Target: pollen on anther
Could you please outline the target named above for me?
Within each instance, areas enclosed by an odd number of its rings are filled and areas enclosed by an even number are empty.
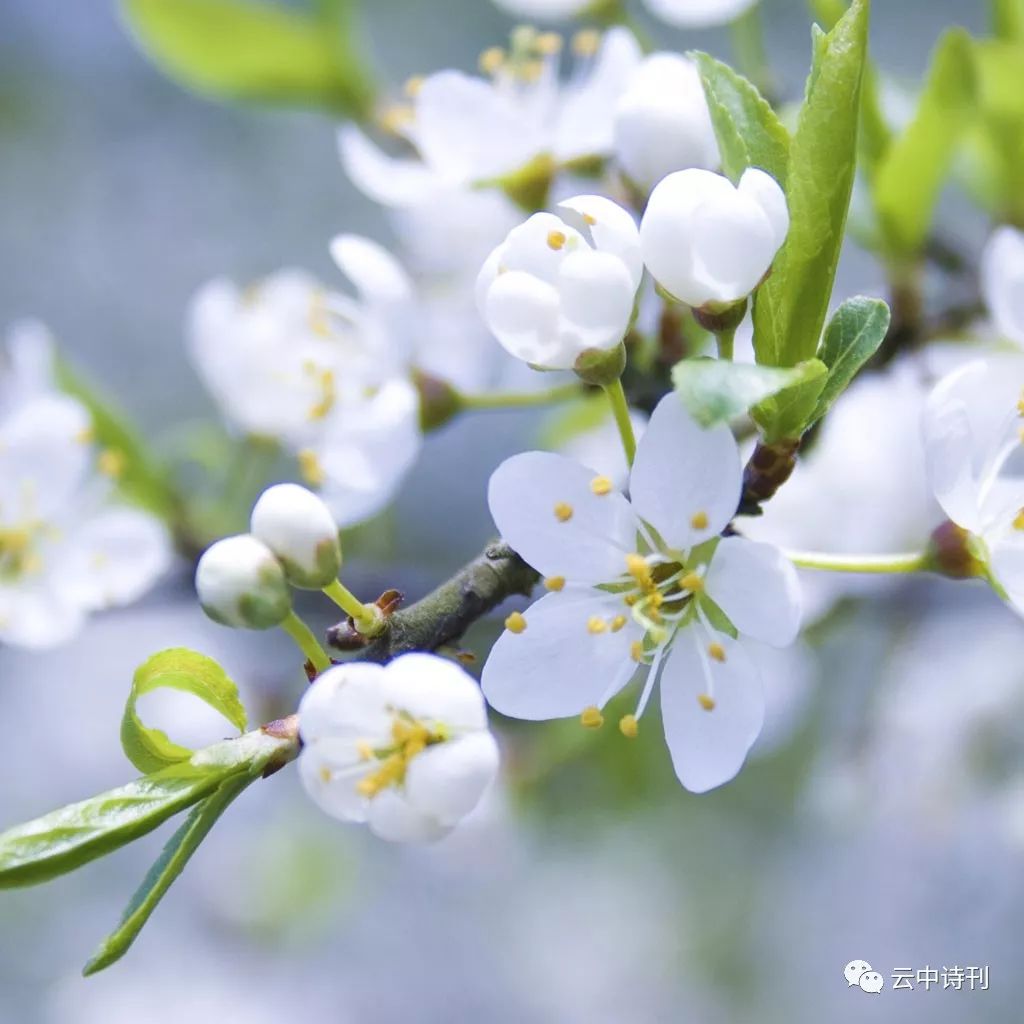
[[[569,504],[565,502],[557,502],[553,509],[555,517],[561,522],[567,522],[572,518],[573,512],[573,507]]]
[[[1024,508],[1021,508],[1017,513],[1012,522],[1012,525],[1015,530],[1024,531]]]
[[[704,583],[703,579],[697,572],[691,571],[686,574],[679,582],[681,587],[694,593],[703,591],[704,587]]]
[[[710,657],[719,662],[726,662],[726,652],[724,646],[718,642],[713,642],[708,645],[707,651]]]
[[[482,52],[478,61],[478,65],[480,69],[484,74],[491,75],[496,74],[503,66],[505,62],[505,55],[504,51],[501,47],[495,46],[487,49]]]
[[[107,448],[100,453],[98,459],[98,468],[101,473],[116,480],[124,473],[126,466],[126,459],[124,453],[116,449]]]
[[[601,35],[599,31],[595,29],[584,29],[577,32],[573,37],[571,43],[573,52],[579,56],[593,56],[600,47]]]
[[[566,581],[564,576],[552,576],[545,578],[544,583],[545,588],[549,591],[556,592],[563,591]]]
[[[705,693],[701,693],[697,699],[699,704],[705,711],[710,712],[714,710],[716,706],[716,702],[714,698]]]
[[[610,630],[614,633],[620,631],[626,624],[627,620],[625,616],[621,615],[618,615],[610,620],[609,625]]]
[[[558,32],[544,32],[538,36],[535,42],[535,48],[538,53],[545,56],[553,56],[559,53],[563,46],[563,38]]]
[[[300,472],[307,483],[314,487],[322,485],[326,477],[323,467],[316,453],[311,449],[302,449],[297,455]]]
[[[547,239],[547,244],[549,248],[556,251],[561,250],[566,244],[567,238],[564,232],[553,230],[548,232]]]
[[[587,622],[587,629],[589,633],[596,635],[606,632],[608,625],[604,619],[596,615],[590,617]]]
[[[707,513],[701,510],[693,514],[690,520],[691,527],[696,530],[702,530],[707,528],[709,522]]]
[[[318,773],[321,781],[326,784],[330,782],[332,778],[332,773],[330,768],[325,765],[320,768]]]
[[[517,634],[523,633],[527,627],[527,622],[524,616],[519,611],[514,611],[505,618],[505,627],[511,632]]]
[[[417,97],[421,90],[426,79],[420,75],[410,77],[404,84],[403,91],[407,97],[413,98]]]
[[[365,761],[372,760],[375,756],[371,744],[365,740],[358,740],[355,745],[356,751],[361,759]]]
[[[590,487],[592,492],[598,496],[603,496],[608,494],[612,491],[613,487],[612,481],[606,476],[597,476],[591,480]]]
[[[623,736],[630,739],[636,738],[638,734],[638,721],[634,714],[627,714],[622,717],[619,722],[619,729]]]
[[[592,227],[597,224],[597,218],[591,214],[584,212],[582,215],[583,220],[587,225]]]
[[[643,657],[643,644],[641,640],[637,640],[632,642],[630,649],[630,655],[633,660],[639,663]]]
[[[597,729],[602,726],[604,721],[603,716],[600,711],[596,706],[591,706],[584,709],[580,716],[580,722],[586,728]]]

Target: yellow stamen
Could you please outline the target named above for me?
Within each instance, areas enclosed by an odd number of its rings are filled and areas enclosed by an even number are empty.
[[[123,452],[109,448],[103,450],[98,456],[98,468],[101,473],[113,479],[121,478],[126,468],[126,458]]]
[[[365,761],[372,760],[375,756],[371,744],[365,740],[360,740],[355,743],[356,750],[360,758]]]
[[[548,591],[556,592],[563,591],[566,581],[564,576],[553,576],[545,579],[543,584]]]
[[[308,416],[310,421],[318,421],[326,418],[335,405],[336,399],[335,377],[333,371],[325,370],[320,373],[318,383],[322,392],[322,397],[309,409]]]
[[[95,432],[91,424],[85,427],[75,435],[74,440],[78,443],[84,445],[91,444],[95,439]]]
[[[1024,508],[1021,508],[1016,515],[1012,523],[1014,529],[1020,531],[1024,531]]]
[[[386,131],[395,134],[399,134],[415,120],[415,115],[411,106],[395,104],[385,109],[381,112],[379,119],[381,127]]]
[[[708,645],[707,651],[710,657],[719,662],[726,662],[726,652],[724,647],[721,643],[713,642]]]
[[[332,778],[332,771],[326,766],[322,766],[318,773],[321,780],[325,784],[330,782]]]
[[[419,94],[426,79],[422,75],[413,76],[406,80],[403,87],[403,92],[410,98],[416,98]]]
[[[612,491],[613,487],[612,481],[606,476],[597,476],[591,481],[590,486],[592,492],[598,496],[603,496],[608,494]]]
[[[571,48],[576,55],[583,57],[593,56],[598,51],[601,41],[601,33],[595,29],[584,29],[576,32],[571,41]]]
[[[580,720],[581,724],[586,728],[597,729],[602,726],[604,721],[603,716],[598,708],[594,706],[589,706],[581,713]]]
[[[594,226],[597,222],[597,218],[592,215],[592,214],[584,212],[582,215],[584,222],[589,226]]]
[[[622,615],[616,615],[609,623],[610,628],[613,633],[621,630],[625,625],[627,621],[626,617]]]
[[[638,722],[634,714],[627,714],[620,719],[619,724],[620,733],[627,738],[632,739],[637,738],[638,732]]]
[[[319,487],[324,483],[326,476],[325,472],[318,456],[313,450],[307,448],[298,452],[297,457],[300,473],[305,481],[313,487]]]
[[[702,592],[704,588],[704,582],[701,576],[697,572],[691,571],[684,576],[680,581],[681,587],[694,593]]]
[[[548,247],[555,251],[561,250],[566,244],[567,238],[564,232],[553,230],[547,234],[547,243]]]
[[[630,655],[633,660],[639,663],[643,657],[643,644],[641,640],[637,640],[632,642],[630,649]]]
[[[563,39],[561,35],[555,32],[545,32],[538,36],[535,42],[535,48],[537,53],[546,56],[553,56],[558,54],[562,50],[563,44]]]
[[[483,51],[480,56],[478,61],[478,65],[481,72],[487,75],[495,75],[504,66],[505,60],[505,52],[501,47],[493,46]]]
[[[569,504],[565,502],[557,502],[553,509],[555,517],[561,522],[567,522],[572,518],[573,512],[573,507]]]
[[[524,616],[518,611],[514,611],[505,618],[505,627],[511,632],[517,634],[523,633],[527,627],[527,622]]]
[[[700,694],[697,699],[699,704],[705,711],[710,712],[714,710],[716,706],[716,702],[713,697],[707,694]]]
[[[591,616],[587,622],[587,629],[589,633],[596,635],[606,632],[608,627],[606,621],[599,616]]]
[[[629,607],[631,607],[635,605],[639,599],[639,595],[635,594],[627,594],[623,599],[624,603]]]
[[[690,522],[691,527],[696,530],[702,530],[707,528],[709,520],[706,512],[702,511],[698,511],[691,517]]]

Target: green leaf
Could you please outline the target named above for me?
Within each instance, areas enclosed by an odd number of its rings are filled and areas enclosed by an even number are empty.
[[[359,119],[369,112],[373,99],[371,79],[349,21],[353,0],[327,5],[324,18],[259,0],[122,0],[121,12],[140,45],[168,75],[197,92],[217,98],[260,101],[316,107]]]
[[[692,416],[705,427],[730,420],[745,413],[754,406],[804,380],[807,372],[806,367],[778,368],[714,359],[697,358],[680,361],[673,369],[672,374],[675,389]]]
[[[177,508],[177,499],[168,473],[124,413],[103,396],[61,357],[55,360],[55,377],[57,385],[64,392],[76,398],[88,408],[91,416],[95,441],[103,449],[115,454],[120,465],[117,481],[118,492],[127,500],[149,511],[167,522]]]
[[[771,107],[752,83],[725,64],[702,52],[690,53],[697,64],[722,157],[723,171],[735,184],[747,167],[758,167],[766,171],[784,186],[787,178],[790,139],[789,134]]]
[[[1024,41],[1024,0],[991,0],[991,11],[993,30],[997,38],[1019,42]]]
[[[129,902],[116,929],[106,938],[83,968],[83,975],[88,976],[100,971],[116,962],[126,953],[139,934],[160,901],[183,870],[189,860],[224,811],[253,780],[249,775],[237,775],[229,778],[219,786],[213,794],[205,798],[194,807],[183,824],[173,835]]]
[[[828,34],[816,36],[814,62],[791,146],[786,193],[791,223],[787,238],[774,263],[772,274],[756,293],[754,309],[754,343],[759,364],[790,366],[814,356],[826,315],[844,233],[855,169],[861,83],[866,54],[869,0],[856,0]]]
[[[810,359],[799,364],[794,369],[799,371],[799,379],[783,390],[758,404],[752,411],[753,417],[762,429],[765,443],[773,444],[781,440],[800,437],[812,422],[819,397],[826,385],[828,369],[820,359]]]
[[[976,71],[978,100],[985,115],[1001,123],[1018,124],[1024,116],[1024,90],[1021,86],[1021,69],[1024,58],[1024,47],[1021,43],[996,40],[971,40],[967,41],[972,44],[974,67]]]
[[[893,255],[907,256],[919,251],[930,230],[935,206],[942,186],[949,172],[957,146],[973,115],[975,87],[971,38],[965,30],[957,28],[946,32],[936,46],[927,78],[919,98],[915,114],[901,135],[893,141],[877,167],[873,190],[874,200],[888,248]],[[1020,93],[1020,68],[1017,64],[1016,87]]]
[[[884,301],[857,295],[841,304],[827,326],[818,355],[828,368],[828,377],[818,398],[813,420],[819,419],[846,388],[863,365],[876,352],[886,335],[890,322],[890,309]]]
[[[242,733],[246,729],[247,719],[235,684],[216,661],[197,652],[184,648],[172,648],[153,655],[136,670],[121,725],[121,740],[126,756],[141,772],[153,772],[190,757],[193,751],[174,743],[159,729],[146,726],[137,715],[136,706],[138,698],[161,687],[177,689],[194,695],[219,712]]]

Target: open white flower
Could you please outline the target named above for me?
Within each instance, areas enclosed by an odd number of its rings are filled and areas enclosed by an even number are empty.
[[[653,190],[641,222],[640,233],[644,263],[657,282],[676,299],[696,308],[711,304],[729,304],[745,298],[757,286],[769,268],[788,231],[789,219],[785,196],[775,179],[760,169],[748,168],[736,187],[724,176],[694,167],[667,175]]]
[[[416,313],[412,284],[402,268],[386,250],[365,238],[345,234],[332,241],[331,252],[339,267],[358,289],[359,299],[330,292],[307,273],[284,270],[244,291],[224,279],[209,283],[194,298],[190,315],[190,347],[197,369],[232,427],[246,434],[275,440],[297,455],[307,482],[320,489],[339,525],[348,525],[376,513],[391,499],[419,451],[418,397],[410,378],[410,340]]]
[[[18,403],[12,412],[0,416],[0,642],[32,648],[55,647],[70,640],[81,629],[89,613],[134,602],[142,596],[168,568],[173,554],[164,526],[152,515],[116,501],[111,482],[99,469],[116,472],[116,454],[97,457],[91,441],[91,419],[83,405],[68,397],[52,392]]]
[[[614,137],[616,158],[625,175],[636,185],[648,191],[670,172],[691,168],[716,169],[720,164],[719,149],[699,74],[692,60],[673,53],[655,53],[645,58],[633,74],[615,109]]]
[[[376,201],[391,206],[409,206],[434,201],[444,192],[490,182],[518,171],[540,157],[558,166],[585,157],[608,155],[612,147],[612,116],[614,104],[641,55],[636,39],[625,29],[615,28],[599,40],[595,33],[584,34],[576,46],[579,66],[568,82],[559,82],[561,37],[528,29],[516,31],[509,54],[494,48],[481,59],[491,78],[474,77],[455,70],[440,71],[417,82],[407,105],[393,127],[416,150],[419,158],[389,157],[353,124],[340,129],[339,146],[344,168],[357,187]]]
[[[993,233],[986,245],[981,256],[980,275],[982,290],[987,307],[1000,333],[1020,345],[1024,346],[1024,232],[1008,226],[1002,226]]]
[[[933,492],[949,519],[971,535],[975,543],[972,554],[981,558],[991,579],[1016,611],[1024,616],[1024,415],[1024,358],[1016,356],[969,363],[945,377],[933,390],[926,405],[923,426],[927,468]]]
[[[695,423],[674,394],[660,402],[638,447],[627,500],[606,478],[557,454],[534,452],[511,457],[491,476],[489,507],[503,538],[544,576],[549,593],[521,614],[512,613],[485,666],[482,685],[486,698],[499,711],[519,718],[542,719],[582,715],[584,724],[600,724],[600,710],[643,667],[649,669],[636,712],[619,722],[624,734],[632,736],[658,679],[666,738],[678,777],[686,788],[700,793],[730,780],[739,770],[763,723],[764,703],[756,667],[744,648],[745,637],[782,647],[793,640],[799,627],[799,599],[794,569],[775,548],[734,536],[719,536],[734,515],[742,486],[742,467],[735,439],[724,425],[706,431]]]
[[[644,0],[645,4],[655,16],[672,25],[685,28],[700,28],[723,24],[733,21],[752,7],[759,0]]]
[[[499,757],[496,743],[488,728],[484,701],[474,680],[455,663],[430,654],[414,653],[401,656],[385,666],[357,662],[335,667],[321,674],[304,695],[298,710],[303,748],[299,758],[299,772],[309,796],[328,814],[343,821],[364,822],[381,838],[396,841],[433,841],[445,835],[475,808],[496,775]]]
[[[503,347],[519,359],[545,369],[572,369],[584,352],[612,350],[622,341],[630,322],[643,272],[637,228],[630,213],[604,197],[590,195],[571,198],[558,206],[562,214],[536,213],[514,230],[488,257],[477,280],[477,302],[482,316]]]

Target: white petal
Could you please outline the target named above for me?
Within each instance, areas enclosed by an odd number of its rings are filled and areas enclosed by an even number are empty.
[[[621,259],[610,254],[587,249],[571,253],[561,264],[558,281],[563,334],[567,343],[566,351],[575,357],[590,349],[605,350],[613,348],[623,339],[632,316],[636,287],[628,269]]]
[[[660,681],[663,726],[676,774],[684,786],[692,792],[705,792],[731,780],[738,772],[760,731],[764,717],[764,698],[757,669],[740,644],[725,636],[715,636],[725,651],[725,662],[709,659],[700,648],[701,638],[695,629],[687,629],[678,636],[668,656]],[[707,712],[698,700],[701,695],[712,695],[716,706]]]
[[[396,658],[385,667],[382,683],[382,693],[387,704],[405,711],[414,718],[439,723],[458,731],[487,729],[486,707],[478,685],[466,671],[453,662],[433,654],[421,653],[409,653]]]
[[[37,580],[30,580],[14,585],[0,585],[0,642],[30,649],[41,650],[57,647],[72,640],[85,624],[85,611],[65,598],[60,588],[60,580],[44,577]]]
[[[1024,541],[1011,541],[992,545],[990,567],[994,577],[1006,592],[1010,604],[1019,615],[1024,616]]]
[[[0,401],[3,412],[8,413],[24,403],[54,390],[54,358],[55,342],[49,329],[40,321],[33,319],[23,319],[12,324],[7,333],[6,355],[0,350]]]
[[[638,226],[630,213],[613,201],[598,195],[579,195],[560,202],[558,207],[578,214],[582,223],[575,226],[582,232],[588,229],[597,250],[617,256],[626,266],[632,280],[634,292],[638,289],[642,279],[643,267]]]
[[[705,577],[706,593],[722,610],[741,634],[780,647],[788,645],[795,638],[800,626],[801,608],[799,584],[793,564],[772,545],[748,540],[741,537],[725,537],[718,543]]]
[[[497,711],[512,717],[537,720],[574,716],[590,705],[600,705],[628,683],[638,667],[630,653],[631,644],[642,636],[642,629],[629,618],[621,630],[592,633],[587,629],[590,619],[595,616],[607,621],[629,612],[620,598],[593,590],[567,591],[547,595],[525,610],[526,629],[517,634],[506,630],[495,644],[485,664],[481,684],[487,700]]]
[[[494,0],[497,6],[516,16],[540,20],[560,20],[574,16],[589,6],[592,0]]]
[[[758,204],[770,223],[774,234],[773,242],[776,250],[781,246],[788,232],[789,226],[789,215],[785,194],[776,180],[768,173],[758,168],[748,168],[743,174],[737,186],[739,193],[748,197]]]
[[[644,0],[647,6],[653,14],[671,25],[687,28],[700,28],[727,23],[737,18],[753,5],[758,0]]]
[[[721,424],[706,430],[696,423],[675,394],[669,393],[657,406],[637,451],[630,479],[630,496],[636,513],[655,528],[669,545],[683,551],[718,534],[735,515],[742,488],[742,465],[738,448],[728,427]],[[693,516],[706,517],[706,525],[693,526]]]
[[[491,476],[488,492],[490,512],[502,537],[529,564],[544,576],[562,576],[571,581],[587,583],[611,582],[625,573],[625,557],[636,549],[636,520],[629,503],[618,491],[597,496],[590,487],[597,473],[554,453],[530,452],[513,456],[501,464]],[[555,515],[556,506],[567,505],[571,515],[565,522]]]
[[[389,206],[409,206],[422,202],[441,186],[437,175],[419,160],[394,158],[387,155],[366,136],[361,129],[353,125],[344,125],[338,132],[339,152],[344,169],[357,188],[374,201]]]
[[[336,743],[324,741],[303,747],[298,759],[298,768],[300,779],[307,794],[323,812],[336,819],[348,822],[363,822],[367,819],[369,800],[356,789],[362,773],[352,768],[357,764],[354,753],[348,756],[338,756]]]
[[[69,537],[61,552],[61,585],[68,597],[87,611],[129,604],[139,599],[170,568],[173,552],[169,535],[162,523],[150,514],[128,507],[111,507],[81,523]]]
[[[401,793],[389,788],[382,791],[370,802],[367,819],[370,830],[381,839],[396,842],[432,842],[444,837],[452,829],[434,818],[417,811]]]
[[[561,265],[571,253],[588,248],[582,233],[563,219],[551,213],[540,212],[532,215],[525,221],[510,231],[502,249],[502,266],[509,271],[524,271],[550,284],[556,283]],[[563,236],[563,242],[556,247],[551,245],[549,239],[553,233]]]
[[[405,797],[416,810],[442,823],[453,825],[473,810],[496,777],[499,761],[498,748],[493,736],[485,730],[430,746],[411,760],[405,779]]]
[[[555,368],[571,368],[577,354],[575,348],[563,346],[559,326],[560,302],[557,289],[529,273],[510,271],[497,277],[487,290],[483,315],[488,326],[504,349],[517,358],[534,365]]]
[[[1024,233],[1009,226],[1002,226],[995,230],[984,248],[981,259],[980,272],[981,285],[986,304],[1001,333],[1019,344],[1024,346]]]
[[[379,738],[386,740],[390,738],[391,718],[386,710],[383,689],[384,667],[366,662],[352,662],[331,668],[320,674],[305,692],[298,708],[300,732],[303,742],[310,745],[329,739],[366,739],[372,742]]]

